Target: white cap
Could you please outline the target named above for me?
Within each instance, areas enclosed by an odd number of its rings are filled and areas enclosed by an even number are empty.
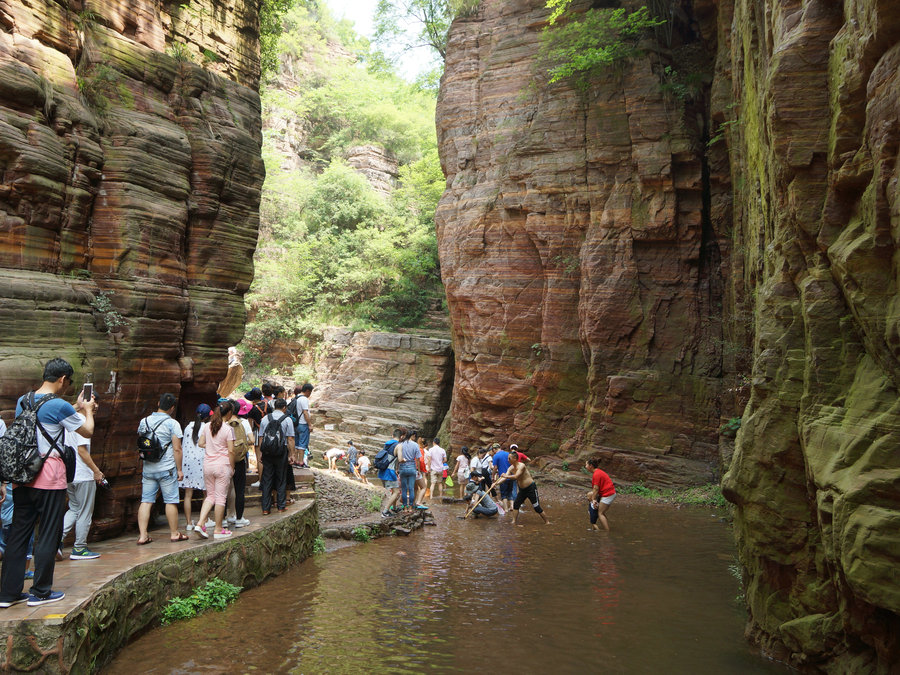
[[[519,446],[516,444],[514,443],[509,446],[511,450],[514,449],[518,449]]]

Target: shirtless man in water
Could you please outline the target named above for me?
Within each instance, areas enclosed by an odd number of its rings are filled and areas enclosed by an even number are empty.
[[[515,479],[518,487],[518,493],[513,504],[515,515],[512,525],[518,525],[519,509],[526,499],[530,500],[536,513],[538,513],[546,525],[550,524],[540,505],[536,485],[524,462],[519,461],[518,453],[514,451],[509,453],[508,459],[510,464],[508,471],[498,480],[497,485],[509,479]]]

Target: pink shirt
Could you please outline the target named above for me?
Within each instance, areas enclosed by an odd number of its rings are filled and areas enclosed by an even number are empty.
[[[204,466],[214,466],[218,465],[230,467],[230,460],[227,442],[229,440],[234,441],[234,432],[232,428],[224,422],[217,435],[213,435],[211,429],[211,424],[206,425],[204,429],[205,439],[205,447]]]

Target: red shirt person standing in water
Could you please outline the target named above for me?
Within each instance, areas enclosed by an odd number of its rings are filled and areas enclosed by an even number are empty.
[[[597,525],[598,520],[605,531],[610,532],[609,524],[605,514],[616,497],[616,493],[614,485],[608,474],[599,468],[600,460],[595,456],[586,461],[585,467],[588,471],[592,471],[592,489],[590,493],[589,513],[591,525],[591,530],[595,531],[599,529]]]

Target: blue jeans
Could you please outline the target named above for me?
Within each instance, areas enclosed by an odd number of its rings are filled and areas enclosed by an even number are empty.
[[[414,463],[410,463],[410,466],[401,466],[399,470],[399,475],[401,491],[401,502],[403,506],[411,506],[415,504],[415,493],[416,471]]]
[[[295,447],[307,450],[309,446],[310,430],[308,425],[303,425],[297,424],[295,431]]]

